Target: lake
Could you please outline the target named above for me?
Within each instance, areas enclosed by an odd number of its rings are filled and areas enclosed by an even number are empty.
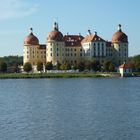
[[[7,80],[0,80],[0,140],[139,140],[140,138],[140,78],[75,78],[65,79],[27,79],[13,80],[15,79]]]

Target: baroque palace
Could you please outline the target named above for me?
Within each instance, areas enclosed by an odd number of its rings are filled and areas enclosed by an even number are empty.
[[[89,61],[98,60],[102,65],[105,61],[109,60],[111,61],[116,65],[114,66],[118,66],[121,64],[125,62],[127,62],[128,56],[128,38],[126,34],[122,31],[121,26],[120,24],[118,27],[118,31],[114,33],[113,38],[112,36],[112,41],[107,41],[102,38],[95,31],[94,35],[89,29],[88,31],[88,35],[84,37],[80,34],[76,35],[72,35],[66,34],[68,35],[63,35],[59,30],[58,23],[55,22],[53,26],[53,30],[49,33],[48,34],[46,44],[39,44],[39,40],[38,39],[33,33],[33,29],[31,28],[30,30],[30,34],[25,38],[24,43],[24,51],[23,58],[24,64],[29,61],[34,67],[36,66],[38,62],[43,62],[43,64],[47,63],[48,62],[52,62],[53,65],[56,65],[58,62],[62,64],[66,62],[68,62],[72,65],[77,64],[84,61]]]

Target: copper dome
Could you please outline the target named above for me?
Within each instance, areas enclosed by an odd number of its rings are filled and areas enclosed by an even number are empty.
[[[48,36],[47,40],[60,41],[62,41],[63,37],[62,33],[58,31],[53,31],[49,33]]]
[[[55,21],[54,26],[54,30],[49,33],[47,39],[49,41],[62,41],[63,39],[63,35],[59,30],[58,25]]]
[[[30,34],[26,37],[24,41],[24,45],[39,45],[39,40],[38,39],[32,32],[33,29],[31,27],[30,31],[31,30]]]
[[[128,38],[126,34],[122,32],[121,27],[121,25],[119,25],[119,30],[115,33],[114,34],[112,38],[112,42],[115,43],[120,43],[120,42],[124,43],[128,43]]]

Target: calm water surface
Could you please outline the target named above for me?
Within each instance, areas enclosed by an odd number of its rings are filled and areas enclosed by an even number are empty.
[[[100,79],[84,78],[79,78],[75,79],[40,79],[10,80],[0,80],[0,140],[140,140],[140,78],[122,78],[118,79],[112,78],[108,79],[98,78]]]

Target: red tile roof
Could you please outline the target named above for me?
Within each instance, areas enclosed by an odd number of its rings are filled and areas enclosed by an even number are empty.
[[[82,41],[82,43],[94,42],[92,41],[97,42],[95,41],[99,42],[102,41],[100,42],[105,42],[105,40],[100,37],[96,34],[93,35],[92,33],[91,35],[87,35]]]
[[[80,35],[65,35],[63,39],[65,43],[65,46],[68,47],[68,46],[73,47],[81,47],[81,41],[82,41],[84,37]]]

